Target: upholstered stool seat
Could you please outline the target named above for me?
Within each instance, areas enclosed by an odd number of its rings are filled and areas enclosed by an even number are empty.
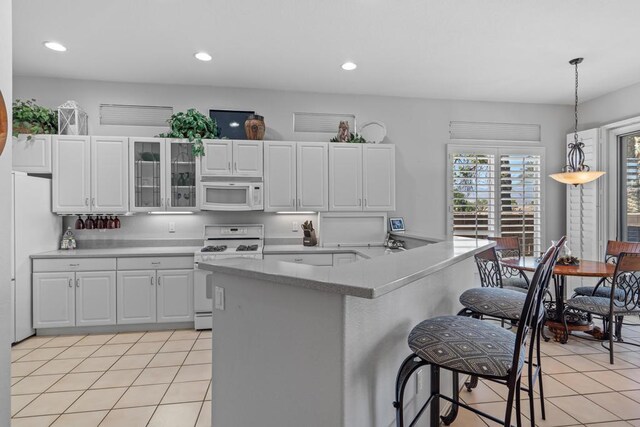
[[[425,362],[464,374],[479,375],[485,377],[504,378],[509,375],[514,356],[516,337],[514,333],[493,324],[477,319],[460,316],[442,316],[426,320],[414,327],[409,336],[408,343],[411,350]],[[525,359],[525,348],[522,346],[519,361],[519,369],[523,366]]]
[[[466,291],[460,296],[459,301],[464,307],[472,312],[501,319],[515,320],[519,320],[526,298],[526,293],[517,288],[513,290],[507,289],[483,287],[484,288],[473,288]]]
[[[610,315],[610,297],[584,296],[577,296],[566,301],[566,306],[569,308],[604,316]],[[613,314],[618,315],[636,315],[640,314],[640,307],[636,307],[634,310],[624,306],[618,308],[614,303]]]
[[[526,292],[529,286],[529,284],[524,277],[519,276],[517,277],[502,277],[502,284],[504,288],[518,288],[522,289]]]
[[[585,286],[574,289],[574,294],[581,296],[594,296],[598,297],[609,298],[611,293],[611,287],[607,286],[601,286],[597,287],[597,289],[593,286]],[[615,298],[621,301],[625,299],[624,291],[621,289],[615,289]],[[595,288],[595,293],[593,292]]]

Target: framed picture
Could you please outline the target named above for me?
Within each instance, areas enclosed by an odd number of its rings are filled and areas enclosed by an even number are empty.
[[[220,110],[209,110],[209,114],[211,118],[216,120],[216,123],[220,132],[219,138],[238,139],[246,139],[246,134],[244,124],[248,116],[255,113],[254,111],[221,110]]]
[[[405,227],[404,220],[401,216],[396,218],[389,218],[390,227],[390,231],[394,232],[399,231],[405,231]]]

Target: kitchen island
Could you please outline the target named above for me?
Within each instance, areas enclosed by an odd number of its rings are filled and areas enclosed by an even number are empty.
[[[402,252],[332,267],[319,267],[272,260],[231,259],[200,264],[199,268],[212,271],[215,297],[213,316],[213,366],[212,403],[213,425],[223,427],[259,425],[266,427],[298,426],[313,427],[389,426],[394,424],[395,412],[393,407],[395,376],[400,363],[409,353],[407,337],[411,328],[422,320],[439,315],[455,314],[459,310],[458,295],[474,285],[474,254],[492,246],[493,242],[471,239],[455,238]],[[418,385],[406,388],[407,413],[411,413],[428,393],[428,373],[424,371]],[[443,390],[447,390],[447,379],[443,374]]]

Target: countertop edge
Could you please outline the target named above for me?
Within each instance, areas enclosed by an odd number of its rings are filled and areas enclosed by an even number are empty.
[[[202,263],[199,267],[204,270],[263,280],[283,284],[350,296],[371,299],[375,299],[445,268],[455,263],[473,256],[478,253],[495,245],[495,242],[487,242],[474,248],[469,248],[466,252],[450,257],[409,275],[391,281],[384,285],[369,288],[341,283],[323,281],[293,276],[259,271],[243,268],[242,266],[218,264]],[[353,252],[355,248],[344,249],[348,252]],[[249,262],[262,262],[256,260],[252,260]],[[307,266],[311,268],[318,268],[311,266]]]

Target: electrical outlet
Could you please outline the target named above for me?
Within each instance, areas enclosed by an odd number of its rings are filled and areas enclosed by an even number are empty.
[[[217,286],[215,288],[215,309],[224,311],[224,288]]]
[[[297,221],[293,221],[292,224],[292,232],[298,232],[299,228],[299,222]]]
[[[168,223],[168,229],[169,233],[175,233],[175,222],[172,221]]]
[[[419,369],[416,374],[416,394],[419,394],[424,388],[424,369]]]

